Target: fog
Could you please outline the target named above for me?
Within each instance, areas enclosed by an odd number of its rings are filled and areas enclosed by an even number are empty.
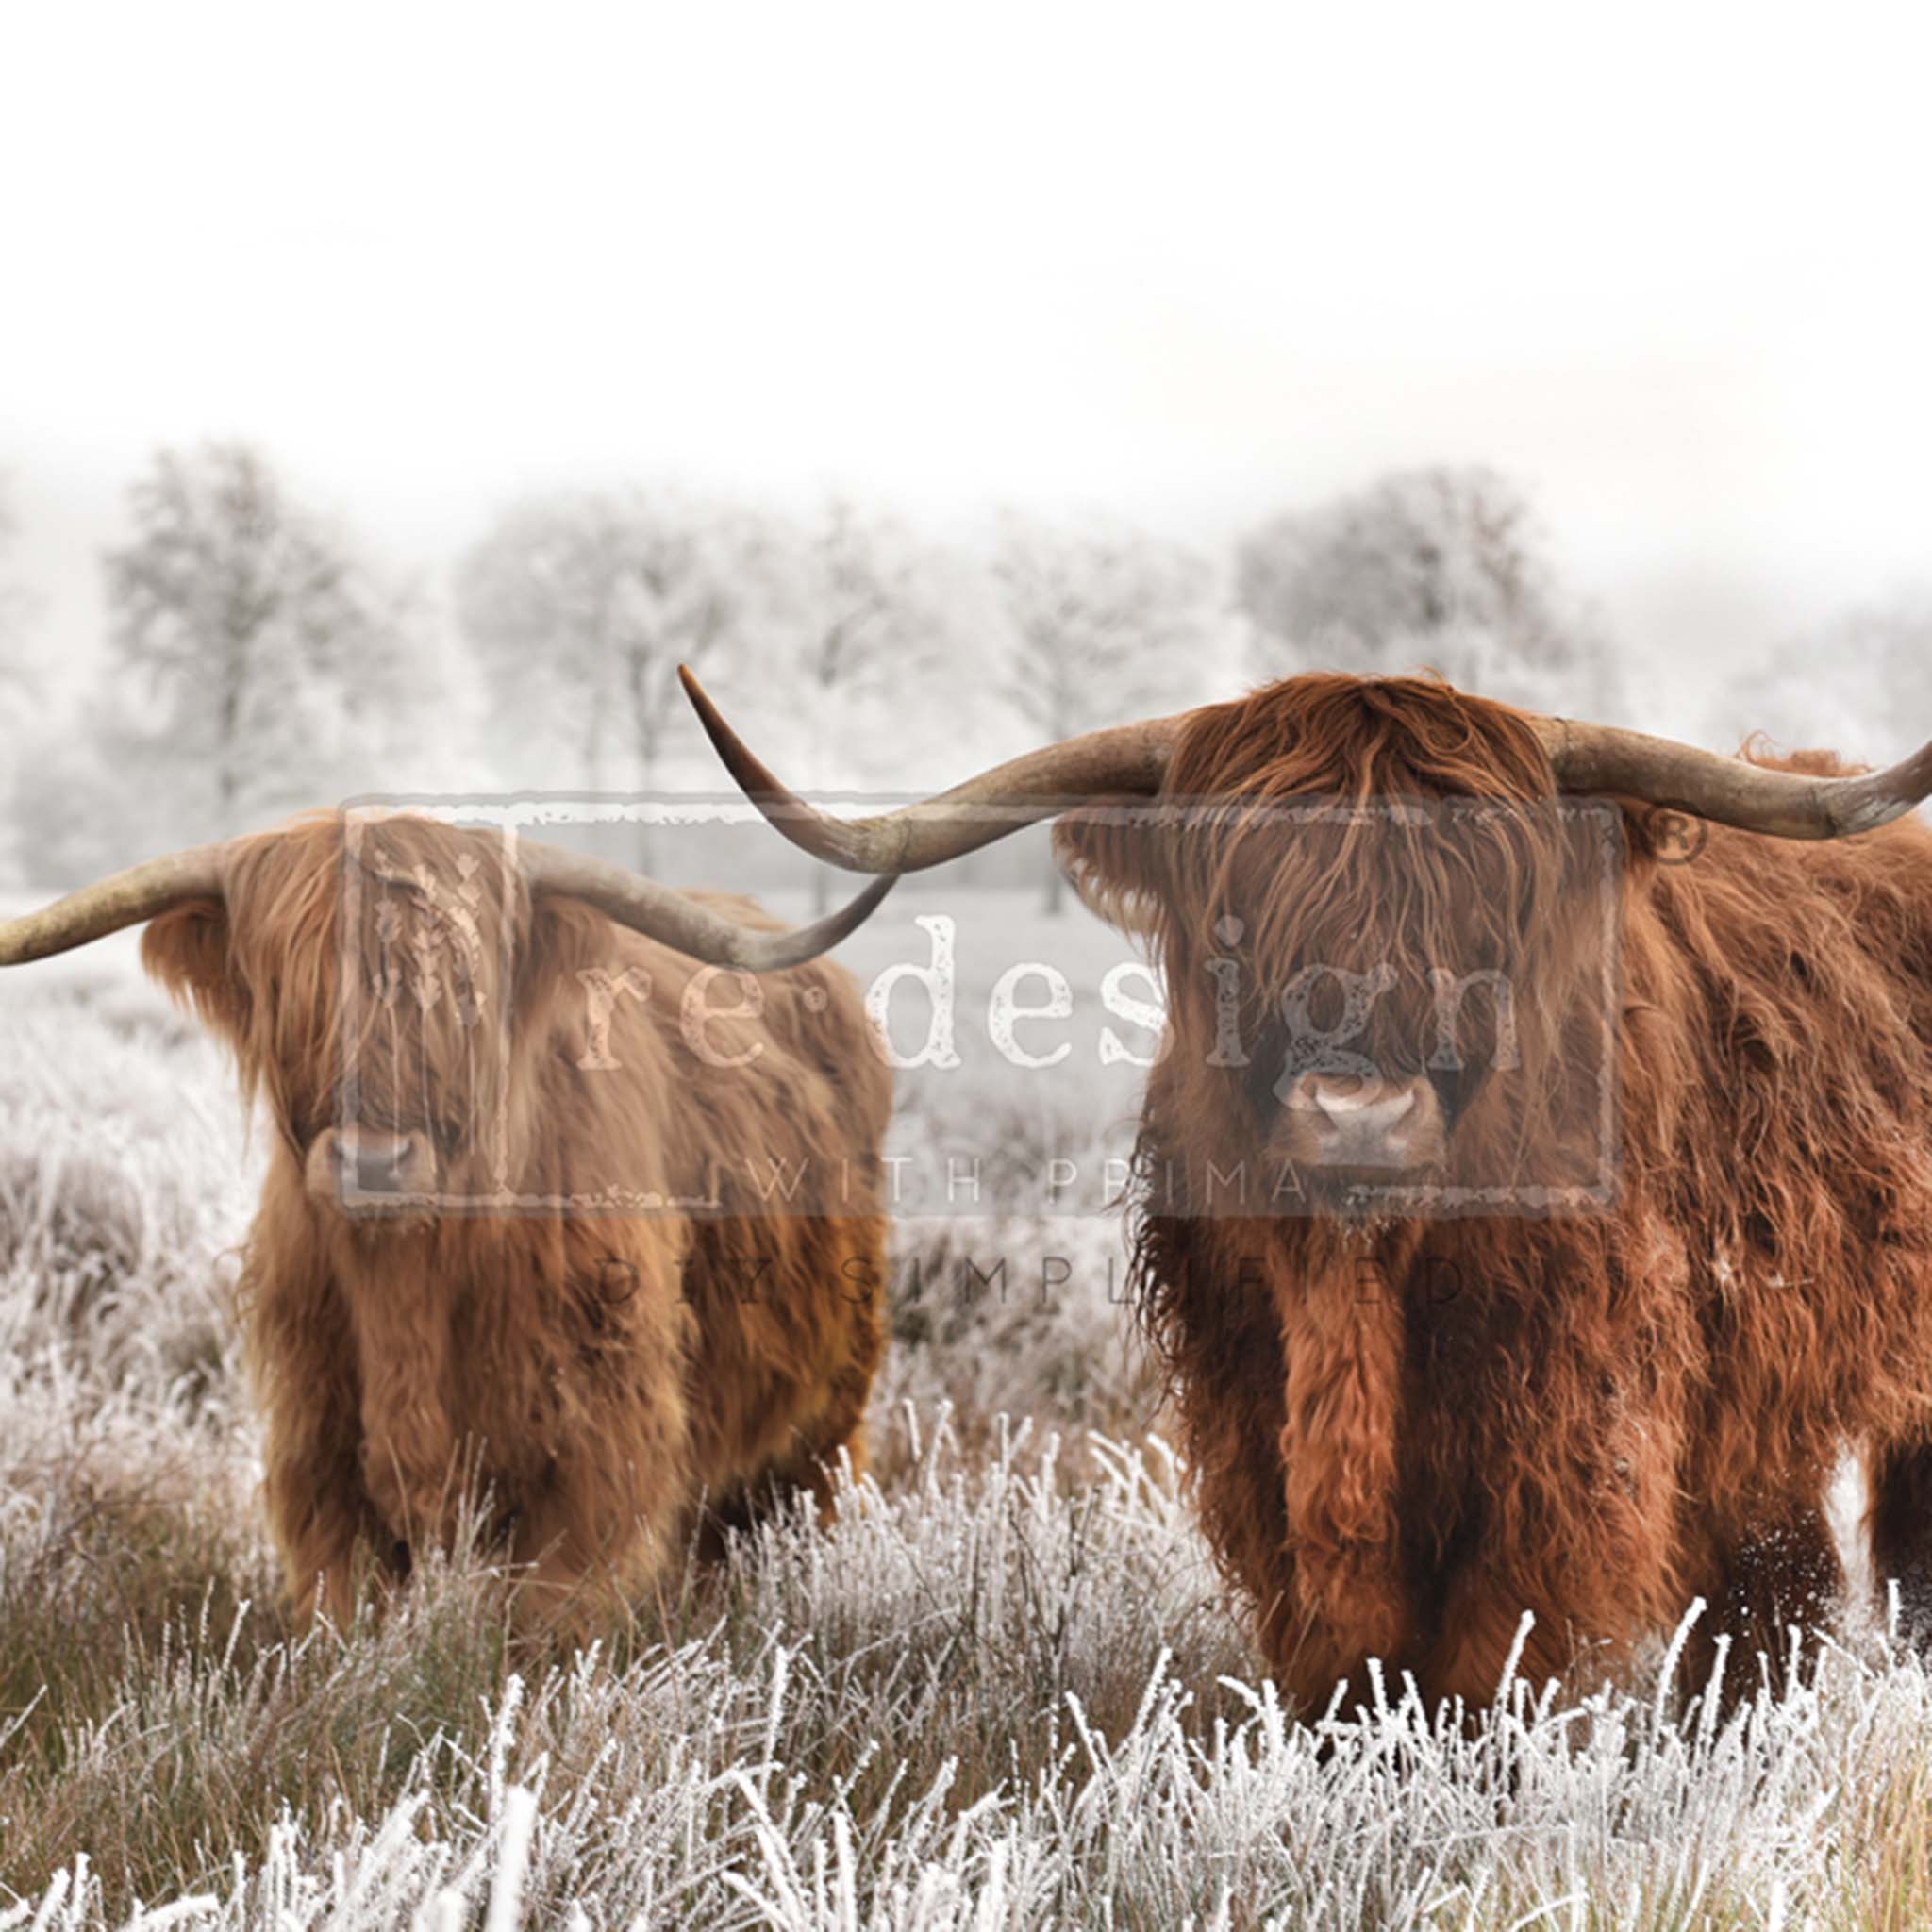
[[[798,505],[834,486],[950,532],[1007,502],[1055,514],[1105,510],[1209,545],[1273,513],[1420,463],[1490,463],[1530,493],[1569,580],[1599,607],[1629,671],[1635,721],[1708,736],[1724,676],[1849,607],[1892,599],[1924,576],[1919,466],[1932,414],[1924,373],[1922,28],[1857,10],[1826,44],[1739,9],[1552,16],[1541,11],[1193,13],[1188,26],[1091,8],[910,17],[879,8],[734,17],[564,10],[541,37],[453,10],[349,8],[310,16],[48,12],[14,24],[0,90],[0,160],[8,181],[0,456],[21,523],[20,570],[44,602],[35,653],[58,679],[79,678],[104,629],[97,552],[116,536],[125,486],[157,444],[245,436],[398,559],[433,575],[500,503],[534,487],[665,477]]]

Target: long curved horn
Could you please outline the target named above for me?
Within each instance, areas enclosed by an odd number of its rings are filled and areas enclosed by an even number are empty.
[[[220,841],[152,859],[82,888],[40,911],[0,924],[0,967],[27,963],[76,948],[193,900],[222,898],[229,843]]]
[[[524,841],[519,854],[530,889],[581,897],[614,920],[703,961],[759,973],[778,971],[802,963],[834,947],[863,923],[897,881],[891,877],[875,881],[844,908],[806,927],[778,933],[744,926],[675,890],[619,867],[563,848]],[[0,968],[32,962],[81,946],[192,901],[222,898],[231,845],[225,841],[158,858],[81,889],[42,910],[0,924]]]
[[[520,858],[529,889],[581,898],[612,920],[706,963],[757,973],[775,972],[802,964],[833,948],[863,923],[897,882],[896,875],[874,880],[843,908],[807,926],[775,933],[740,924],[678,891],[613,864],[556,846],[521,841]]]
[[[688,667],[680,666],[680,679],[706,730],[735,781],[777,830],[813,857],[849,870],[897,874],[923,870],[987,845],[1026,825],[1099,797],[1153,795],[1159,791],[1185,714],[1093,731],[1017,758],[928,800],[877,816],[845,822],[820,811],[797,796],[752,753],[723,717]]]
[[[1822,776],[1778,771],[1639,732],[1558,719],[1539,719],[1536,725],[1563,791],[1625,795],[1760,834],[1794,840],[1831,840],[1874,829],[1905,815],[1932,792],[1932,743],[1884,772],[1846,776]]]

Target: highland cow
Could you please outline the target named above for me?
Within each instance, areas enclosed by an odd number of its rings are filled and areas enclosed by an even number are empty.
[[[735,777],[789,837],[832,863],[899,874],[1055,815],[1057,850],[1091,905],[1149,937],[1167,986],[1169,1039],[1143,1105],[1135,1241],[1140,1307],[1170,1372],[1208,1537],[1254,1613],[1270,1665],[1306,1710],[1364,1689],[1369,1659],[1412,1674],[1427,1697],[1491,1698],[1528,1610],[1535,1613],[1522,1668],[1536,1678],[1606,1661],[1707,1601],[1689,1671],[1707,1671],[1721,1631],[1778,1657],[1788,1624],[1817,1619],[1844,1582],[1825,1514],[1826,1485],[1847,1442],[1867,1458],[1873,1557],[1924,1632],[1932,1614],[1932,834],[1908,812],[1932,788],[1932,747],[1887,773],[1857,776],[1825,758],[1730,759],[1632,733],[1535,716],[1423,679],[1308,675],[1173,718],[1103,731],[1037,753],[908,810],[847,824],[816,816],[752,757],[690,679],[691,693]],[[1305,1189],[1293,1211],[1217,1211],[1162,1184],[1191,1160],[1227,1171],[1274,1154]]]
[[[596,859],[409,815],[369,822],[332,814],[139,867],[0,930],[0,965],[39,958],[145,920],[143,963],[234,1050],[245,1090],[263,1098],[275,1130],[266,1185],[243,1258],[241,1300],[250,1363],[267,1416],[265,1504],[298,1614],[351,1615],[363,1565],[391,1579],[455,1532],[467,1488],[489,1497],[494,1545],[521,1574],[516,1605],[525,1627],[584,1619],[633,1600],[692,1531],[701,1504],[739,1511],[779,1484],[827,1494],[829,1461],[863,1462],[863,1413],[883,1342],[884,1258],[875,1158],[890,1108],[889,1078],[847,974],[815,957],[858,924],[879,889],[806,932],[784,934],[746,901],[675,892]],[[771,1171],[791,1177],[785,1198],[759,1185]]]

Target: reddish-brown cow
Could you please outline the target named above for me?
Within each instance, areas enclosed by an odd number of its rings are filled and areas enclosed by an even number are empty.
[[[1057,849],[1093,905],[1149,934],[1166,979],[1170,1039],[1143,1107],[1137,1271],[1145,1322],[1171,1365],[1206,1527],[1281,1680],[1307,1708],[1379,1657],[1435,1695],[1491,1696],[1525,1609],[1536,1613],[1524,1668],[1559,1674],[1587,1642],[1615,1651],[1708,1600],[1704,1627],[1778,1652],[1784,1622],[1811,1620],[1842,1582],[1824,1507],[1828,1478],[1847,1441],[1869,1458],[1874,1557],[1922,1621],[1932,1613],[1932,834],[1907,812],[1932,787],[1932,751],[1869,777],[1814,757],[1776,765],[1524,713],[1431,681],[1314,675],[1174,718],[1090,734],[889,817],[842,825],[812,815],[691,691],[738,781],[808,850],[857,869],[905,873],[1058,813]],[[1272,1155],[1306,1184],[1299,1212],[1227,1214],[1169,1191],[1170,1172]],[[1588,1107],[1590,1054],[1603,1059],[1614,1109]],[[1314,1037],[1360,1056],[1340,1070],[1295,1049]],[[1440,1052],[1442,984],[1476,991],[1452,1008],[1449,1052]],[[1503,1051],[1497,982],[1512,988],[1511,1052]],[[1606,1140],[1600,1185],[1585,1186],[1594,1133]]]
[[[276,1136],[242,1278],[249,1357],[267,1411],[266,1503],[297,1610],[351,1611],[359,1545],[391,1575],[452,1532],[466,1479],[487,1485],[526,1624],[575,1621],[636,1596],[688,1533],[701,1498],[729,1511],[774,1480],[824,1491],[826,1458],[863,1459],[862,1415],[883,1343],[885,1271],[875,1158],[890,1108],[889,1079],[848,974],[814,958],[859,921],[877,890],[805,933],[783,934],[745,901],[683,895],[582,857],[405,815],[358,827],[334,814],[139,867],[0,930],[0,965],[42,957],[145,920],[144,963],[234,1049],[245,1088],[265,1099]],[[772,975],[687,993],[702,961]],[[773,1212],[758,1174],[792,1176],[790,1211]]]

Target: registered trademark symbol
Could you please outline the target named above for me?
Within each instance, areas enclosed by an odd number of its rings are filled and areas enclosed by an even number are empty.
[[[1686,865],[1700,857],[1709,838],[1709,822],[1683,808],[1660,802],[1648,808],[1643,821],[1647,842],[1660,864]]]

